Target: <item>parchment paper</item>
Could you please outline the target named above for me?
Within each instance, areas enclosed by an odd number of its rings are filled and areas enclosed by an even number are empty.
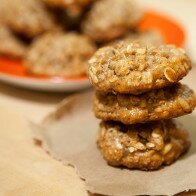
[[[79,94],[69,98],[59,105],[58,109],[47,117],[41,125],[31,123],[31,128],[32,126],[36,138],[42,141],[45,149],[54,157],[62,161],[66,164],[70,164],[74,166],[81,178],[85,180],[87,190],[91,192],[106,195],[124,196],[127,195],[172,195],[187,190],[196,189],[196,138],[196,133],[195,126],[196,114],[189,115],[180,119],[185,125],[190,132],[191,135],[192,145],[189,153],[184,156],[179,160],[170,166],[165,167],[157,171],[149,172],[136,170],[122,169],[109,166],[107,164],[103,159],[96,145],[96,137],[99,121],[94,116],[91,108],[92,96],[92,92],[88,92],[83,94]]]

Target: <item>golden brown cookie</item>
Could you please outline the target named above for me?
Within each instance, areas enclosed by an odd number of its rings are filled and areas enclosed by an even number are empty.
[[[29,72],[35,74],[39,75],[60,76],[73,77],[82,76],[86,74],[86,68],[87,60],[92,56],[96,49],[95,45],[90,39],[85,36],[74,33],[67,33],[67,34],[59,32],[60,33],[54,32],[56,33],[49,33],[41,36],[36,39],[33,43],[29,51],[25,60],[25,64]]]
[[[0,55],[5,56],[11,58],[22,58],[24,57],[26,52],[27,52],[27,47],[23,42],[18,39],[17,38],[7,27],[1,24],[0,25]]]
[[[194,109],[196,105],[196,98],[194,92],[185,85],[178,84],[173,86],[151,91],[149,92],[138,95],[121,94],[117,94],[97,92],[94,99],[94,110],[96,117],[105,120],[110,120],[119,121],[126,124],[144,123],[150,121],[168,119],[177,117],[191,113]]]
[[[55,26],[52,17],[41,2],[38,0],[1,0],[0,7],[0,15],[1,21],[14,31],[18,33],[21,33],[29,37],[33,37],[43,32],[54,28]]]
[[[119,123],[113,122],[102,122],[100,126],[97,143],[102,153],[104,158],[110,165],[115,166],[124,166],[129,168],[145,170],[154,170],[159,168],[163,165],[168,165],[174,162],[179,156],[187,151],[190,145],[190,142],[188,136],[188,132],[184,130],[181,126],[178,126],[174,121],[170,120],[164,121],[158,121],[145,124],[131,125],[127,126]]]
[[[94,3],[87,17],[82,26],[83,32],[89,36],[93,39],[98,42],[103,42],[110,41],[124,34],[130,29],[134,27],[141,19],[143,14],[142,13],[142,12],[137,6],[133,0],[101,0]]]
[[[162,88],[173,84],[177,82],[185,76],[192,67],[190,60],[183,49],[177,48],[173,45],[147,46],[137,43],[124,42],[120,42],[111,46],[107,46],[99,49],[89,61],[89,67],[88,71],[90,80],[94,87],[98,90],[106,92],[113,92],[134,94],[138,94],[146,92],[151,90],[156,89]]]

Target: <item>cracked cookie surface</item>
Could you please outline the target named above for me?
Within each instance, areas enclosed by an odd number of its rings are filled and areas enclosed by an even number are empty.
[[[144,123],[150,121],[168,119],[177,117],[191,113],[194,109],[196,105],[196,98],[194,92],[185,85],[179,84],[170,87],[166,87],[162,89],[153,90],[149,92],[138,95],[121,94],[117,94],[97,92],[94,98],[94,110],[96,117],[105,120],[110,120],[119,121],[126,124]]]
[[[100,125],[97,143],[101,151],[104,158],[108,163],[113,166],[123,166],[134,169],[149,170],[154,170],[159,168],[163,165],[168,165],[175,161],[179,156],[187,151],[190,146],[190,142],[188,137],[188,132],[179,126],[174,121],[170,120],[160,121],[148,123],[147,124],[129,125],[129,126],[114,122],[102,122]]]
[[[169,86],[177,82],[185,76],[192,67],[191,62],[189,58],[183,49],[177,48],[173,45],[148,46],[137,43],[121,42],[113,45],[104,47],[98,50],[89,61],[89,66],[88,70],[89,78],[96,90],[107,92],[134,94],[139,94],[155,89],[159,89],[164,87]]]

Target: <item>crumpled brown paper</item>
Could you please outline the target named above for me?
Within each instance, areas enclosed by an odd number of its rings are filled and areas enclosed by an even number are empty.
[[[66,164],[72,164],[76,169],[80,177],[85,180],[87,190],[91,192],[106,195],[124,196],[133,195],[172,195],[187,190],[196,189],[196,132],[195,128],[196,114],[189,115],[180,119],[189,131],[191,135],[192,145],[189,153],[182,157],[176,162],[170,166],[165,167],[157,171],[149,172],[136,170],[122,169],[109,166],[107,164],[103,159],[96,145],[96,137],[99,121],[94,116],[92,109],[92,92],[86,92],[88,93],[79,94],[69,98],[59,105],[57,110],[46,118],[41,125],[31,124],[36,138],[42,141],[45,149],[54,157],[62,161]]]

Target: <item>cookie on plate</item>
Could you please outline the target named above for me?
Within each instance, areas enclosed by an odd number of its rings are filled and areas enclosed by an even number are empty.
[[[136,42],[141,43],[147,45],[151,45],[158,46],[164,44],[164,41],[162,36],[159,32],[151,30],[152,31],[148,30],[150,31],[135,32],[131,32],[126,35],[121,41]]]
[[[60,76],[71,77],[84,76],[86,73],[87,63],[88,59],[92,56],[96,49],[94,44],[88,37],[74,33],[67,33],[67,34],[60,32],[55,32],[53,33],[48,33],[43,35],[39,37],[33,42],[25,60],[25,64],[29,72],[37,75]]]
[[[104,158],[110,165],[115,166],[123,166],[134,169],[149,170],[154,170],[159,168],[163,165],[168,165],[175,161],[179,156],[187,151],[190,145],[190,142],[188,136],[188,132],[183,129],[182,126],[178,126],[174,121],[170,120],[151,122],[146,124],[128,125],[130,126],[125,125],[115,122],[102,122],[100,126],[97,143],[102,153]]]
[[[96,117],[106,121],[107,120],[119,121],[125,124],[145,123],[145,122],[158,120],[169,119],[177,117],[191,113],[194,109],[196,105],[196,98],[194,92],[185,85],[178,84],[173,86],[155,90],[145,93],[138,95],[121,94],[103,93],[97,91],[94,100],[94,110]]]
[[[5,56],[11,58],[22,58],[24,57],[26,52],[27,52],[27,46],[21,41],[5,26],[1,24],[0,25],[0,54],[1,56]]]
[[[136,26],[136,25],[141,19],[143,15],[142,12],[137,6],[133,0],[102,0],[94,3],[91,10],[89,12],[82,26],[83,32],[89,36],[93,39],[98,42],[103,42],[110,41],[121,36],[127,32],[132,28]]]
[[[54,28],[55,26],[52,16],[50,14],[44,6],[39,0],[1,0],[0,5],[0,15],[1,21],[14,31],[25,35],[29,37],[33,37],[43,32]]]
[[[141,44],[137,43],[123,42],[119,42],[119,43],[104,47],[98,50],[89,61],[89,66],[88,70],[89,78],[96,90],[107,92],[135,94],[139,94],[155,89],[159,89],[173,84],[177,82],[185,76],[192,67],[191,62],[189,58],[183,49],[177,48],[173,45],[148,46]]]

